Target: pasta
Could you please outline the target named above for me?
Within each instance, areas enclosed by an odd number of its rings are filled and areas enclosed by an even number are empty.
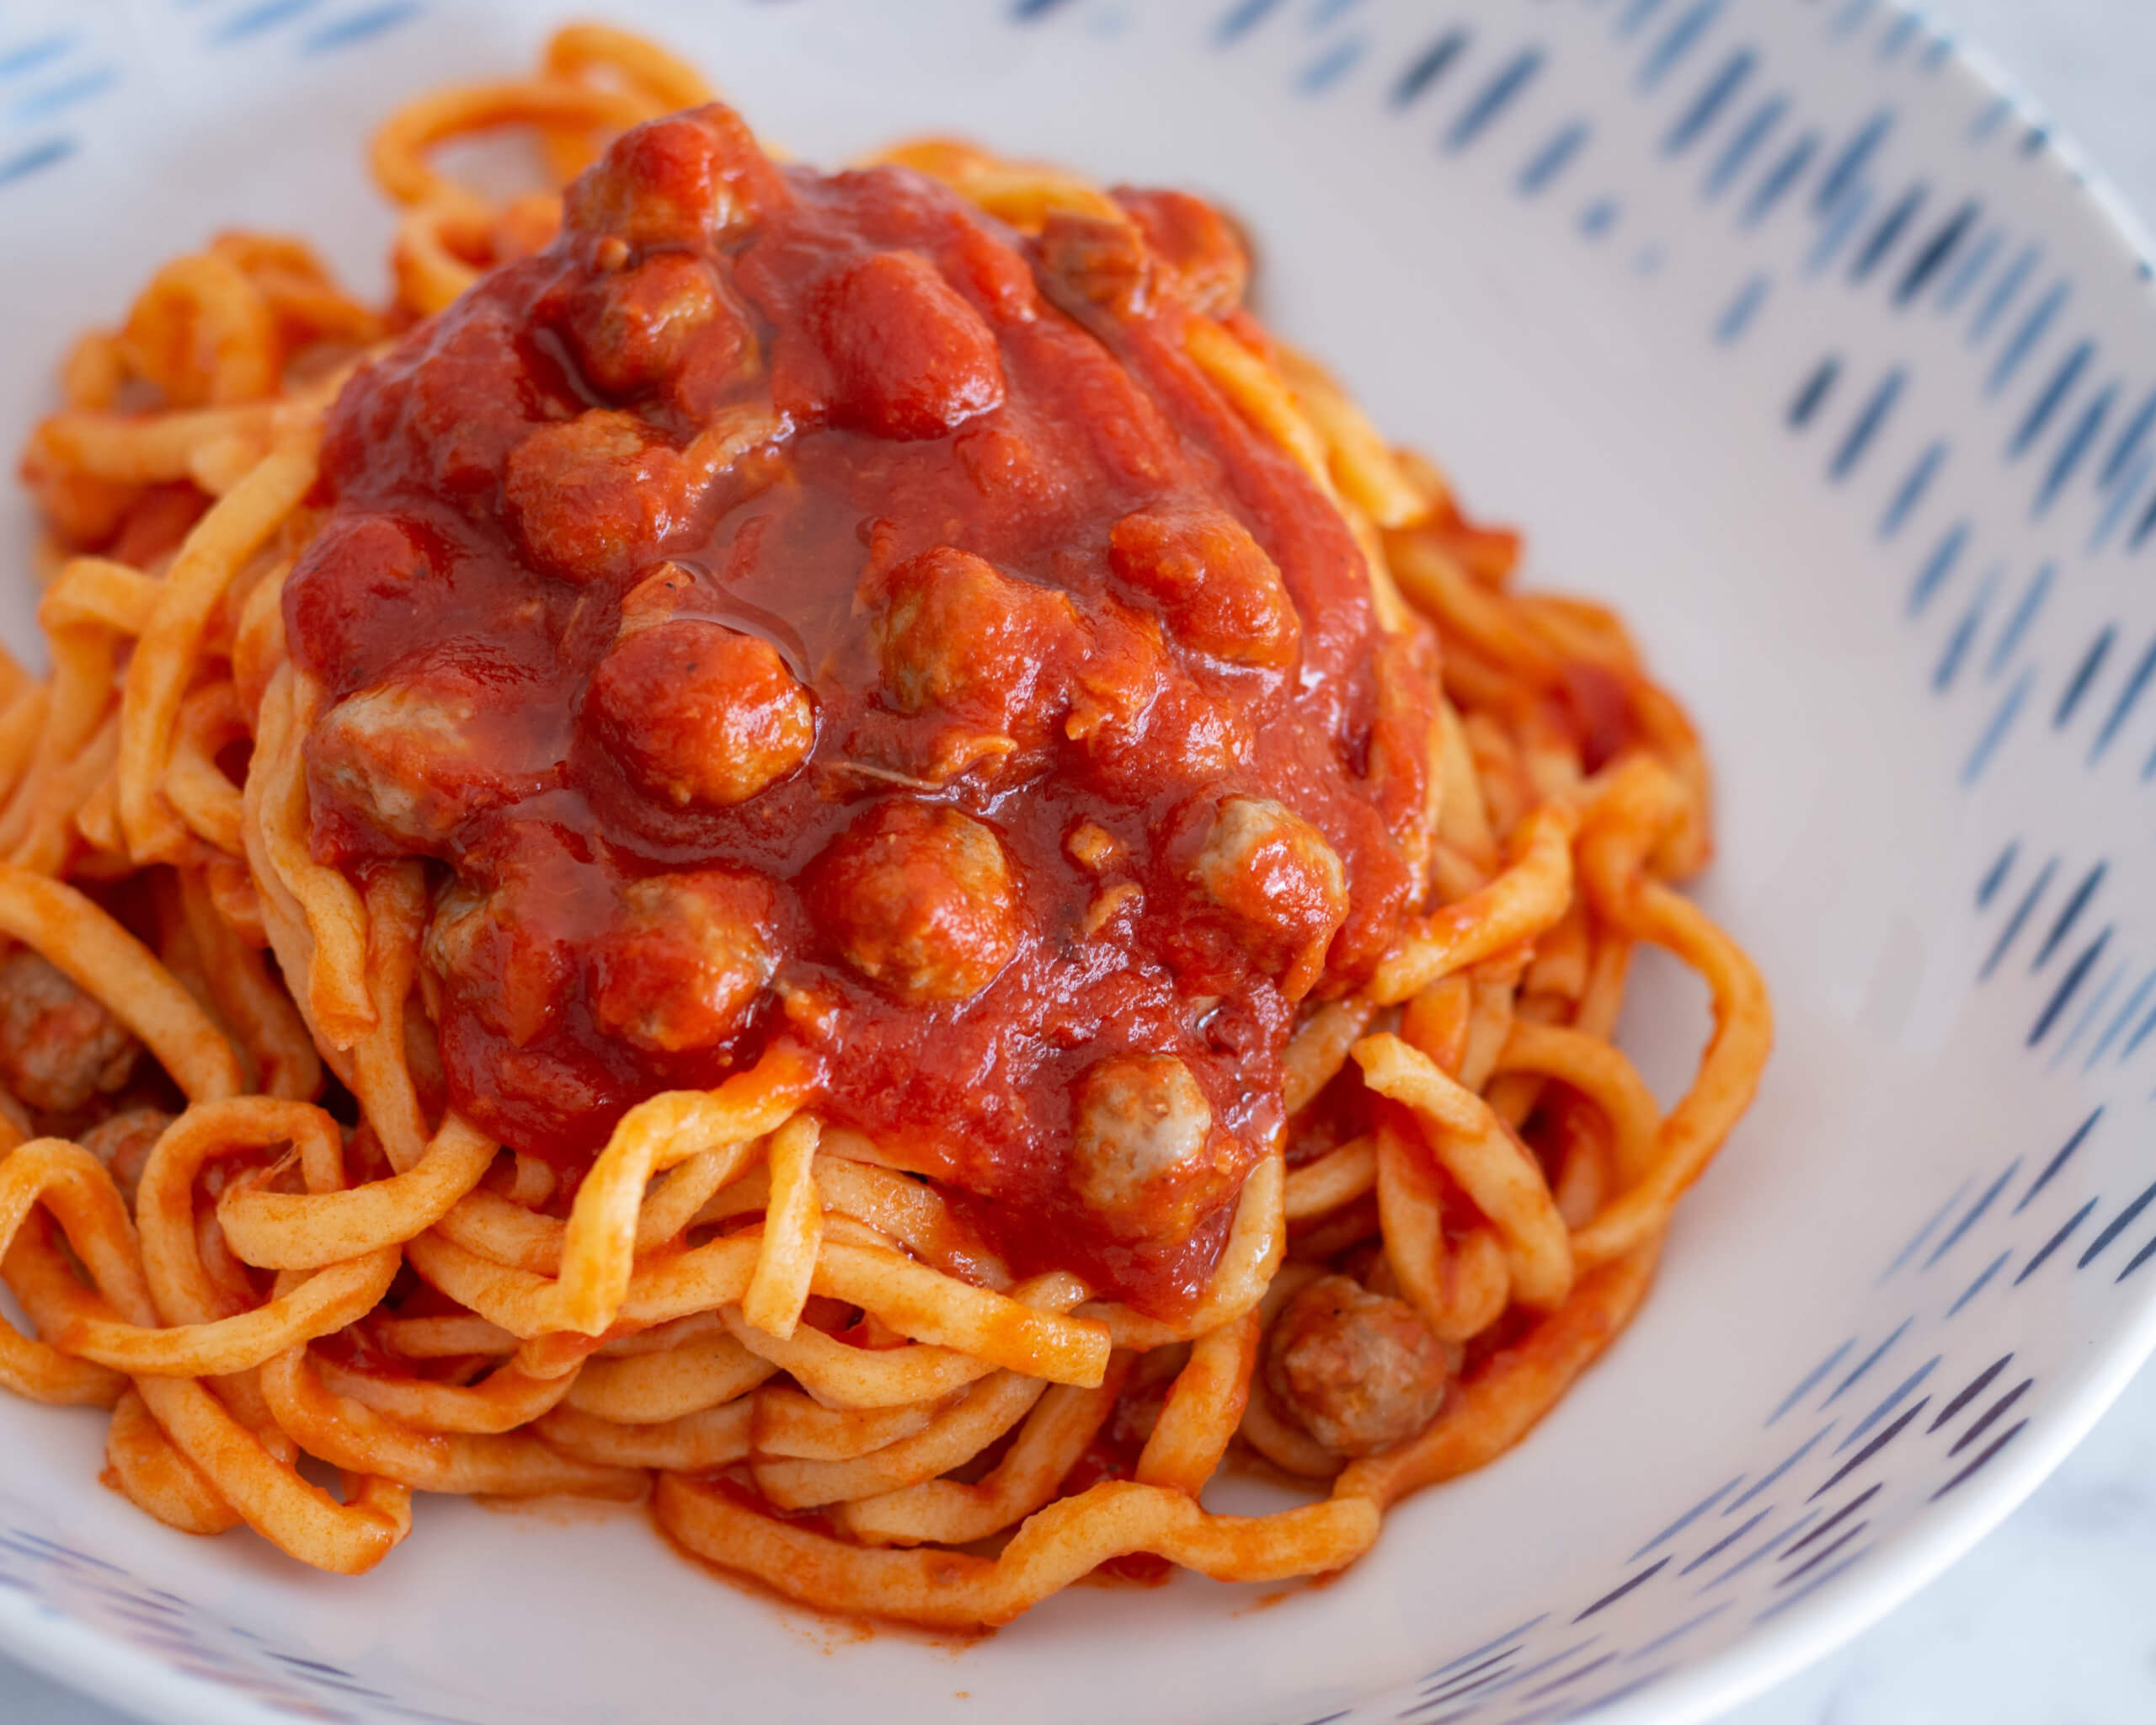
[[[1001,1624],[1087,1574],[1274,1581],[1352,1563],[1401,1494],[1479,1466],[1522,1438],[1636,1311],[1676,1205],[1748,1106],[1772,1034],[1755,967],[1674,885],[1707,859],[1710,807],[1698,740],[1608,611],[1515,587],[1516,539],[1467,521],[1436,469],[1388,446],[1331,379],[1243,309],[1241,243],[1206,206],[926,141],[832,179],[780,168],[690,69],[633,36],[571,26],[528,77],[420,97],[381,128],[371,159],[400,217],[387,306],[351,297],[296,240],[231,232],[158,271],[119,325],[82,338],[23,466],[48,525],[45,675],[0,667],[0,1269],[31,1328],[0,1327],[0,1383],[30,1398],[109,1409],[108,1477],[152,1516],[193,1534],[247,1526],[304,1564],[360,1573],[408,1535],[413,1492],[645,1498],[665,1535],[718,1567],[818,1606],[961,1629]],[[1715,1022],[1690,1089],[1665,1111],[1611,1039],[1633,952],[1660,945],[1705,979]],[[437,165],[443,143],[509,127],[536,140],[548,189],[490,203]],[[1255,1518],[1207,1510],[1208,1482],[1239,1464],[1291,1485],[1307,1502]],[[844,553],[841,585],[792,573]]]

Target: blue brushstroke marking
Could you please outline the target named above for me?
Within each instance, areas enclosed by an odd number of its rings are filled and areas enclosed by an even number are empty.
[[[2144,449],[2135,451],[2127,473],[2110,487],[2111,494],[2091,531],[2087,550],[2091,554],[2101,549],[2109,541],[2135,501],[2151,472],[2156,470],[2156,456]]]
[[[1942,269],[1980,216],[1980,206],[1972,200],[1965,203],[1938,228],[1916,254],[1897,283],[1892,296],[1896,307],[1907,307],[1920,296]]]
[[[1530,158],[1522,169],[1515,185],[1521,196],[1532,198],[1545,190],[1573,160],[1591,134],[1591,127],[1583,120],[1572,120],[1561,127]]]
[[[1809,1511],[1782,1533],[1769,1541],[1746,1557],[1714,1578],[1700,1590],[1702,1594],[1721,1586],[1769,1556],[1804,1530],[1817,1519],[1818,1511]]]
[[[2116,638],[2116,625],[2108,623],[2094,640],[2064,687],[2052,720],[2053,729],[2063,729],[2071,720],[2105,661]]]
[[[1703,196],[1711,200],[1726,190],[1741,174],[1753,156],[1788,111],[1789,104],[1785,96],[1774,95],[1765,101],[1748,116],[1712,165],[1703,187]]]
[[[1969,344],[1974,347],[1985,340],[1998,321],[2035,270],[2041,256],[2037,248],[2031,244],[2017,255],[1983,300],[1969,332]]]
[[[2137,523],[2129,537],[2128,550],[2137,550],[2156,528],[2156,498],[2152,498],[2148,508]]]
[[[1628,1565],[1636,1562],[1673,1538],[1713,1507],[1742,1482],[1743,1475],[1735,1477],[1683,1514],[1625,1560]]]
[[[2013,1255],[2009,1250],[2000,1252],[1977,1277],[1951,1304],[1945,1316],[1951,1320],[1991,1282]]]
[[[2034,682],[2034,670],[2025,670],[1995,712],[1962,768],[1959,781],[1965,788],[1973,785],[1979,778],[2020,712]]]
[[[2034,156],[2041,152],[2048,142],[2050,135],[2048,127],[2041,124],[2032,124],[2025,133],[2020,147],[2020,152],[2025,156]]]
[[[1830,25],[1831,34],[1837,39],[1844,38],[1854,33],[1870,15],[1876,8],[1876,0],[1844,0],[1844,4]]]
[[[1662,0],[1628,0],[1628,4],[1618,18],[1616,27],[1617,34],[1622,38],[1628,38],[1636,34],[1660,7]]]
[[[1845,1393],[1865,1378],[1876,1365],[1894,1347],[1910,1327],[1913,1318],[1905,1318],[1901,1324],[1845,1375],[1821,1405],[1822,1413],[1832,1407]]]
[[[1590,238],[1599,238],[1606,235],[1614,225],[1620,215],[1620,206],[1614,199],[1605,196],[1594,200],[1583,210],[1578,220],[1578,228],[1582,236]]]
[[[1742,336],[1766,299],[1771,286],[1769,278],[1763,274],[1755,274],[1742,285],[1717,319],[1715,327],[1716,339],[1722,345],[1732,344]]]
[[[1319,94],[1337,81],[1361,59],[1367,51],[1368,42],[1359,35],[1343,38],[1299,74],[1295,83],[1299,93],[1307,96]]]
[[[120,78],[117,67],[108,65],[89,69],[68,80],[23,99],[13,108],[13,117],[20,120],[44,119],[115,86]]]
[[[1215,29],[1214,38],[1217,45],[1224,47],[1233,45],[1279,8],[1280,0],[1241,0],[1223,17]]]
[[[1819,142],[1817,133],[1806,133],[1798,139],[1761,181],[1745,206],[1741,220],[1747,228],[1759,226],[1801,177],[1818,150]]]
[[[2099,473],[2098,484],[2108,489],[2118,482],[2131,460],[2139,453],[2156,419],[2156,392],[2152,392],[2126,424]]]
[[[1833,1453],[1838,1455],[1852,1447],[1894,1412],[1937,1368],[1944,1356],[1936,1354],[1913,1372],[1865,1415],[1835,1448]]]
[[[1833,457],[1829,470],[1831,480],[1840,483],[1854,472],[1901,396],[1907,383],[1906,371],[1898,366],[1889,371],[1876,387]]]
[[[1986,382],[1987,393],[1996,394],[2003,389],[2042,338],[2070,296],[2068,285],[2063,280],[2054,285],[2031,311],[2000,355]]]
[[[1362,0],[1315,0],[1306,20],[1306,29],[1312,34],[1321,33],[1332,24],[1362,3]]]
[[[1757,63],[1757,56],[1748,48],[1732,53],[1663,137],[1660,147],[1664,155],[1674,157],[1689,149],[1710,126],[1750,75]]]
[[[1774,1485],[1826,1438],[1833,1428],[1833,1421],[1822,1427],[1766,1475],[1739,1497],[1725,1507],[1722,1513],[1725,1517],[1734,1514]]]
[[[2098,437],[2117,394],[2117,384],[2107,385],[2088,403],[2064,438],[2041,488],[2035,505],[2035,514],[2041,515],[2047,511],[2077,470]]]
[[[2039,566],[1994,646],[1985,671],[1988,679],[2001,672],[2012,657],[2052,590],[2057,572],[2055,564],[2047,561]]]
[[[1999,251],[2003,243],[2002,236],[1995,230],[1983,235],[1971,252],[1956,268],[1941,291],[1935,308],[1943,316],[1956,311]]]
[[[1454,122],[1444,138],[1444,149],[1455,154],[1471,146],[1539,73],[1547,56],[1538,45],[1524,50],[1500,68]]]
[[[1801,387],[1787,411],[1788,424],[1792,430],[1801,430],[1809,424],[1831,390],[1839,374],[1840,362],[1837,356],[1828,355],[1823,359]]]
[[[2132,1019],[2146,1002],[2152,991],[2156,989],[2156,970],[2152,970],[2136,988],[2114,1017],[2083,1064],[2084,1072],[2091,1070],[2111,1049],[2127,1023]]]
[[[1419,1681],[1424,1687],[1433,1684],[1438,1680],[1523,1637],[1547,1621],[1548,1614],[1545,1612],[1472,1649],[1427,1674]]]
[[[1619,1585],[1583,1609],[1572,1621],[1575,1625],[1585,1621],[1628,1595],[1662,1571],[1673,1560],[1665,1557]]]
[[[2015,1357],[2011,1351],[1995,1360],[1951,1397],[1926,1427],[1926,1434],[1935,1434],[1949,1424],[1993,1381]]]
[[[1833,205],[1828,218],[1823,222],[1803,265],[1807,276],[1816,276],[1826,270],[1867,212],[1873,197],[1870,186],[1860,184]]]
[[[1944,442],[1935,441],[1925,448],[1897,489],[1881,518],[1877,531],[1881,540],[1891,539],[1897,534],[1920,503],[1946,457],[1949,450]]]
[[[1849,1353],[1854,1345],[1854,1338],[1847,1338],[1808,1373],[1789,1393],[1769,1416],[1764,1424],[1769,1429],[1817,1386]]]
[[[1013,0],[1010,15],[1017,23],[1032,23],[1067,5],[1070,0]]]
[[[2126,1264],[2115,1279],[2118,1282],[2122,1282],[2132,1275],[2152,1258],[2156,1258],[2156,1238],[2151,1238]]]
[[[78,146],[72,136],[46,140],[0,159],[0,186],[9,184],[60,163],[73,154]]]
[[[1903,51],[1914,37],[1921,25],[1921,19],[1914,13],[1903,13],[1892,22],[1883,33],[1876,51],[1876,56],[1881,64],[1889,63]]]
[[[221,47],[242,41],[300,16],[320,3],[320,0],[266,0],[235,15],[210,34],[206,41],[211,47]]]
[[[2085,1001],[2066,1038],[2057,1048],[2046,1070],[2054,1070],[2062,1064],[2079,1045],[2090,1025],[2108,1003],[2123,977],[2127,966],[2121,964],[2111,970],[2095,994]]]
[[[1891,209],[1860,250],[1851,266],[1849,280],[1859,286],[1869,280],[1905,232],[1929,195],[1928,188],[1920,183],[1911,186]]]
[[[1948,693],[1981,627],[1998,585],[1999,572],[1996,568],[1984,578],[1972,602],[1951,633],[1933,674],[1930,684],[1935,694]],[[1979,906],[1985,900],[1980,894]]]
[[[63,32],[37,39],[0,55],[0,81],[9,80],[38,69],[65,54],[75,44],[76,37]]]
[[[2120,1234],[2132,1225],[2156,1198],[2156,1185],[2151,1185],[2135,1199],[2098,1234],[2076,1263],[2076,1270],[2086,1268],[2109,1247]]]
[[[2152,1007],[2148,1016],[2143,1020],[2118,1055],[2121,1065],[2132,1055],[2156,1028],[2156,1007]]]
[[[2095,344],[2084,340],[2074,347],[2032,403],[2013,435],[2007,451],[2009,457],[2017,458],[2025,454],[2041,434],[2095,357]],[[2015,349],[2011,348],[2000,358],[2002,367],[2018,361]]]
[[[1643,91],[1652,91],[1693,49],[1721,13],[1723,0],[1700,0],[1676,20],[1646,57],[1637,76],[1637,87]]]
[[[1858,181],[1859,176],[1892,129],[1893,116],[1890,110],[1881,109],[1871,115],[1846,144],[1826,173],[1814,195],[1813,207],[1816,212],[1823,213]]]
[[[2031,1258],[2015,1279],[2013,1285],[2017,1287],[2031,1278],[2073,1235],[2098,1206],[2099,1199],[2092,1197],[2082,1205]]]
[[[1391,101],[1396,109],[1409,105],[1432,87],[1461,55],[1470,39],[1465,29],[1455,28],[1437,40],[1403,72],[1392,93]]]
[[[2009,841],[1997,857],[1979,884],[1976,903],[1979,910],[1986,909],[2009,873],[2019,852],[2019,842],[2017,839]]]
[[[2030,967],[2032,974],[2041,969],[2068,937],[2089,901],[2100,889],[2108,872],[2108,862],[2100,862],[2081,879],[2055,920]]]
[[[1992,136],[2013,112],[2013,102],[2007,97],[2001,95],[1994,98],[1972,121],[1967,139],[1971,143],[1980,142]]]
[[[2026,1039],[2025,1045],[2032,1049],[2041,1044],[2062,1012],[2084,983],[2089,973],[2109,944],[2114,929],[2108,926],[2079,956],[2062,980],[2057,990],[2041,1012]]]
[[[1731,1532],[1712,1544],[1678,1571],[1679,1578],[1688,1576],[1709,1562],[1748,1535],[1774,1513],[1774,1506],[1769,1506],[1758,1511]]]
[[[1919,571],[1906,606],[1908,616],[1919,616],[1957,564],[1972,533],[1970,525],[1966,520],[1957,522],[1947,530]]]
[[[1726,1601],[1698,1614],[1637,1648],[1626,1656],[1626,1664],[1634,1663],[1661,1651],[1730,1608],[1732,1601]],[[1598,1697],[1593,1706],[1605,1706],[1629,1691],[1617,1690]]]
[[[1942,32],[1935,36],[1919,59],[1919,68],[1928,72],[1938,70],[1952,57],[1956,45],[1955,37],[1949,34]]]
[[[1926,1273],[1951,1252],[1989,1210],[2019,1171],[2023,1159],[2017,1156],[1980,1196],[1925,1259],[1921,1269]]]

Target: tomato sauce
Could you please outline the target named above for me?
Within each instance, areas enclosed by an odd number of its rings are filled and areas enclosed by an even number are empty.
[[[894,1162],[945,1182],[1020,1272],[1056,1267],[1163,1312],[1187,1304],[1211,1272],[1242,1177],[1280,1127],[1280,1055],[1302,996],[1337,993],[1369,970],[1415,900],[1434,649],[1380,630],[1358,544],[1326,494],[1186,355],[1191,320],[1239,314],[1242,253],[1214,211],[1177,194],[1118,191],[1123,221],[1061,216],[1022,237],[921,174],[889,167],[828,176],[770,163],[730,111],[713,107],[639,127],[570,190],[556,243],[501,268],[352,379],[328,417],[318,503],[325,515],[284,594],[290,652],[314,697],[307,756],[317,857],[351,873],[424,856],[438,885],[424,962],[452,1102],[506,1144],[575,1171],[629,1105],[664,1088],[710,1085],[787,1038],[819,1061],[820,1116],[866,1132]],[[1193,1153],[1113,1215],[1072,1170],[1086,1074],[1121,1055],[1182,1065]],[[1113,1087],[1097,1104],[1110,1146],[1146,1140]]]

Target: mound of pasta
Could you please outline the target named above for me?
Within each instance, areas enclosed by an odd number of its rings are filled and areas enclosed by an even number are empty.
[[[296,240],[231,232],[159,270],[117,327],[83,337],[22,466],[46,520],[41,678],[6,663],[0,711],[0,1269],[34,1332],[0,1327],[0,1383],[36,1399],[109,1408],[106,1480],[165,1524],[205,1535],[245,1524],[306,1564],[361,1573],[407,1535],[414,1492],[646,1499],[665,1534],[712,1564],[818,1606],[962,1629],[1000,1624],[1081,1578],[1273,1580],[1348,1565],[1402,1493],[1479,1466],[1521,1438],[1634,1312],[1676,1204],[1748,1105],[1770,1039],[1766,994],[1745,955],[1673,887],[1709,853],[1707,778],[1693,731],[1606,609],[1513,588],[1516,537],[1470,523],[1429,463],[1390,449],[1328,377],[1250,314],[1243,238],[1213,206],[924,141],[829,176],[776,158],[689,70],[639,40],[585,25],[556,35],[533,77],[424,96],[383,126],[372,166],[402,214],[387,306],[351,297]],[[1715,1020],[1690,1090],[1665,1112],[1611,1038],[1639,943],[1664,946],[1705,978]],[[435,164],[440,145],[501,127],[528,132],[553,189],[490,204]],[[1296,1489],[1294,1506],[1243,1518],[1205,1509],[1208,1482],[1237,1465]]]

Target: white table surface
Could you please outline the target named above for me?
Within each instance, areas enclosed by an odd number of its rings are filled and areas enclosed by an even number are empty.
[[[2156,1720],[2156,1369],[2144,1373],[2055,1477],[1967,1559],[1886,1620],[1787,1685],[1729,1715],[1726,1725],[2139,1725]],[[2156,227],[2156,0],[1935,0],[1931,12],[1985,47]],[[125,1725],[120,1714],[60,1689],[0,1656],[0,1721],[8,1725]]]

